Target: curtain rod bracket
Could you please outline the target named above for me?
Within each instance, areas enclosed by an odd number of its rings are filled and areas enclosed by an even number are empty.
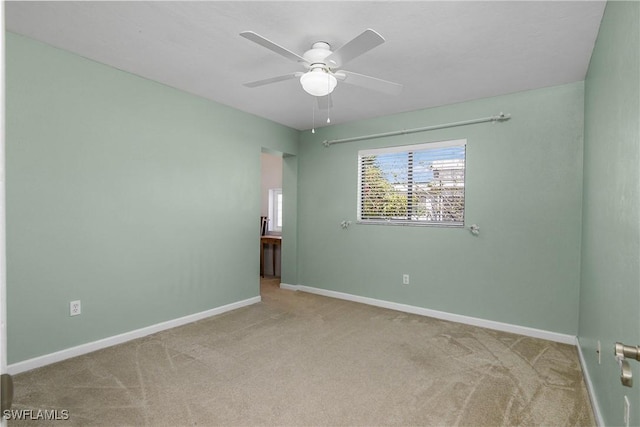
[[[511,119],[510,118],[510,114],[506,114],[502,112],[500,112],[498,116],[493,117],[493,122],[499,122],[503,121]]]

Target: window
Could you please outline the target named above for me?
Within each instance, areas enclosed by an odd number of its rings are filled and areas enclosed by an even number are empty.
[[[269,216],[270,220],[269,225],[269,231],[281,232],[282,228],[282,188],[275,188],[273,189],[269,189]]]
[[[466,139],[414,145],[365,150],[358,151],[358,218],[359,223],[419,225],[464,226],[465,168],[465,157]]]

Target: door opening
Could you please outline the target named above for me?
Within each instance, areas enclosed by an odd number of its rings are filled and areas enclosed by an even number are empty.
[[[281,153],[271,151],[267,152],[263,149],[261,156],[261,186],[260,257],[261,293],[264,293],[265,289],[279,287],[281,274],[282,234],[283,225],[286,220],[283,214],[283,201],[286,196],[283,192],[283,157]]]

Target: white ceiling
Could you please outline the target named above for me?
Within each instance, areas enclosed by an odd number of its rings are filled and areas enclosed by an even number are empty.
[[[391,96],[340,83],[332,95],[331,119],[333,124],[584,80],[604,9],[604,1],[479,1],[475,2],[437,1],[326,1],[128,2],[8,2],[6,6],[6,28],[97,61],[301,130],[311,128],[314,98],[303,91],[296,79],[251,89],[241,83],[303,70],[301,66],[239,36],[240,31],[251,30],[301,55],[314,41],[325,40],[336,49],[368,28],[378,31],[387,41],[351,62],[344,69],[404,84],[404,90],[400,96]],[[324,123],[316,117],[316,126]]]

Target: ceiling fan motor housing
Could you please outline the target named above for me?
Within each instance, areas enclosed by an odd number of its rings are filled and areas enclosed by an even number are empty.
[[[320,66],[328,70],[325,60],[332,52],[329,44],[325,42],[317,42],[312,45],[311,49],[307,51],[303,54],[303,58],[309,62],[304,64],[306,68],[312,69]]]

